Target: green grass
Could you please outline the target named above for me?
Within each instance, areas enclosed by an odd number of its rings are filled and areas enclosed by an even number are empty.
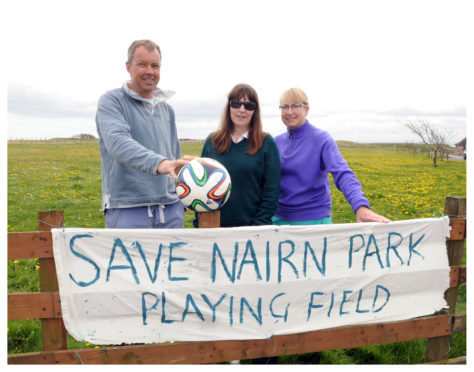
[[[100,157],[97,141],[11,141],[8,145],[8,232],[33,231],[38,230],[37,211],[64,210],[65,227],[104,228],[104,215],[99,211],[101,203],[101,184]],[[367,145],[341,143],[341,151],[360,181],[374,211],[395,220],[442,216],[446,196],[466,196],[466,163],[457,161],[440,161],[438,168],[433,168],[432,161],[422,152],[400,151],[404,146],[391,144]],[[426,345],[424,339],[408,342],[280,357],[278,363],[353,364],[414,364],[423,362]],[[40,320],[15,320],[8,322],[8,353],[41,351]],[[8,292],[34,292],[39,290],[38,259],[8,260]],[[333,198],[333,219],[335,223],[355,222],[354,213],[344,197],[331,182]],[[466,332],[454,334],[449,357],[466,356]],[[185,142],[182,147],[182,154],[200,155],[202,142]],[[457,311],[466,311],[466,291],[464,286],[459,289]],[[89,344],[78,342],[69,337],[67,345],[71,348],[95,347]],[[185,219],[185,228],[191,228],[194,214],[188,210]]]

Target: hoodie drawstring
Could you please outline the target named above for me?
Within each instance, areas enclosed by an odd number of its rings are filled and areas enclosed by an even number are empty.
[[[165,223],[165,219],[164,214],[165,205],[160,204],[159,206],[158,204],[159,211],[160,223],[164,224]]]
[[[165,205],[161,204],[159,205],[158,206],[159,217],[159,221],[161,224],[165,223],[165,218],[164,213]],[[149,218],[153,218],[153,215],[150,204],[148,207],[148,216]]]

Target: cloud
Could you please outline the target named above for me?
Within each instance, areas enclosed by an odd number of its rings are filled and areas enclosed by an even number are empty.
[[[94,118],[96,107],[96,102],[86,102],[78,101],[68,97],[44,91],[38,89],[17,84],[12,84],[8,86],[7,96],[8,94],[8,113],[37,117],[50,118]]]
[[[169,103],[174,109],[176,115],[177,121],[191,122],[208,121],[219,121],[221,117],[226,102],[222,102],[207,100],[209,101],[195,100],[170,100]]]
[[[466,118],[466,108],[461,106],[457,106],[449,109],[445,109],[433,110],[434,109],[427,110],[423,110],[415,109],[408,107],[403,107],[379,112],[379,114],[384,115],[399,117],[453,117]]]
[[[350,106],[341,104],[336,106],[317,106],[310,110],[308,118],[311,123],[327,131],[337,140],[346,140],[358,142],[395,142],[418,141],[402,124],[402,120],[409,120],[425,119],[441,130],[452,130],[451,142],[456,142],[466,136],[466,109],[460,105],[423,107],[419,106],[380,107],[371,109],[364,107]],[[81,127],[81,132],[95,134],[95,116],[97,101],[82,101],[68,96],[32,88],[19,84],[11,84],[8,88],[8,138],[43,138],[75,135]],[[173,97],[169,102],[175,111],[179,135],[182,138],[204,138],[218,127],[227,98],[215,96],[207,98],[190,96],[181,98]],[[281,120],[280,113],[274,102],[261,102],[263,129],[273,135],[278,135],[286,130]]]

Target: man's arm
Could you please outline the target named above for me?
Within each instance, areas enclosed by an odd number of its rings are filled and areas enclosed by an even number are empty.
[[[121,163],[150,175],[156,175],[157,165],[167,158],[145,147],[132,138],[130,124],[125,120],[118,100],[114,97],[103,95],[99,101],[98,109],[96,118],[99,134],[109,155]]]

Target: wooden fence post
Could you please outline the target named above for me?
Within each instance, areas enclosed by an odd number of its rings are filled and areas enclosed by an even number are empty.
[[[42,348],[44,351],[63,350],[67,350],[67,333],[62,318],[60,319],[42,319]],[[39,258],[40,292],[55,292],[59,290],[54,258]],[[42,212],[38,212],[38,231],[50,231],[52,228],[62,226],[64,216],[63,211],[46,211]]]
[[[219,209],[214,211],[205,212],[201,212],[199,213],[198,224],[198,228],[213,228],[220,227],[220,213]]]
[[[427,347],[425,357],[425,362],[431,362],[443,360],[448,358],[449,349],[452,335],[427,339]],[[458,197],[446,197],[444,213],[449,216],[450,220],[458,218],[466,218],[466,198]],[[465,240],[450,240],[446,242],[449,265],[452,266],[461,265],[463,258]],[[457,287],[449,288],[445,293],[445,298],[449,308],[449,313],[454,314],[455,310],[458,291]]]

